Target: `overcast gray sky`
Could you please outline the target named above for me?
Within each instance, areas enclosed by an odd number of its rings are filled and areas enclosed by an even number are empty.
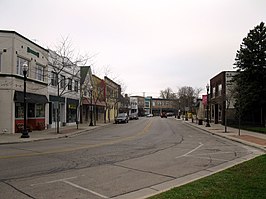
[[[204,89],[210,78],[224,70],[232,70],[236,52],[239,48],[243,38],[247,36],[248,32],[261,22],[266,22],[266,0],[0,0],[0,28],[4,30],[13,30],[45,47],[53,48],[63,37],[69,37],[74,48],[78,52],[96,55],[93,59],[93,70],[102,78],[104,68],[108,67],[112,71],[108,74],[116,80],[122,81],[126,87],[125,92],[132,95],[151,95],[157,98],[160,91],[170,87],[176,92],[181,86],[190,86]]]

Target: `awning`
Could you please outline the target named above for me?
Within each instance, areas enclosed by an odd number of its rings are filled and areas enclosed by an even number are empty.
[[[29,103],[34,103],[41,104],[48,103],[48,100],[46,96],[44,95],[35,94],[31,93],[26,93],[26,102]],[[19,91],[15,91],[14,100],[16,102],[24,102],[24,92]]]
[[[106,105],[106,103],[104,102],[97,101],[95,105],[94,101],[92,101],[93,106],[97,105],[95,106],[101,106],[105,107]],[[82,103],[84,105],[90,105],[91,104],[90,99],[86,98],[83,98]]]

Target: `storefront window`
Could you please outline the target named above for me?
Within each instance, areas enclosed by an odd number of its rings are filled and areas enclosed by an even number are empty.
[[[15,117],[18,118],[24,118],[24,108],[23,103],[15,103]]]
[[[57,102],[54,102],[53,105],[53,110],[52,108],[53,112],[53,116],[52,114],[53,120],[53,122],[57,122],[57,115],[58,117],[58,121],[61,121],[60,116],[60,109],[57,104]],[[57,108],[59,112],[58,116],[57,114]]]
[[[35,104],[31,103],[29,103],[28,106],[28,117],[35,117]]]
[[[76,113],[77,109],[76,104],[68,104],[68,121],[69,123],[74,122],[75,122],[77,117],[76,118]]]
[[[44,104],[36,104],[36,117],[45,117],[45,108]]]

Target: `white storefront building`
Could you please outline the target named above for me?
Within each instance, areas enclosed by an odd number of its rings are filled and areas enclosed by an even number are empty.
[[[47,71],[48,65],[48,51],[40,46],[19,34],[14,31],[4,31],[0,30],[0,108],[1,112],[0,117],[0,133],[10,133],[19,132],[23,124],[24,112],[24,94],[23,96],[24,87],[23,64],[28,65],[26,87],[27,92],[26,103],[27,126],[30,130],[43,129],[48,122],[48,91],[47,87],[48,83]]]

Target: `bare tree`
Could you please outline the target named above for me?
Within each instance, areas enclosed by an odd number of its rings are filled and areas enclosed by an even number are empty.
[[[68,37],[64,38],[63,39],[56,45],[55,50],[49,50],[49,56],[48,58],[50,69],[49,73],[51,81],[50,84],[57,88],[57,114],[56,112],[57,118],[57,133],[59,133],[60,111],[59,109],[60,97],[64,96],[67,93],[78,92],[80,88],[79,89],[80,75],[80,66],[84,66],[90,58],[88,55],[81,55],[79,54],[75,55],[74,51]],[[68,79],[68,83],[66,83],[66,76]],[[74,81],[74,89],[72,89],[73,85],[73,79]],[[76,109],[79,110],[79,107]],[[77,115],[78,118],[78,112]]]
[[[170,87],[166,88],[165,90],[161,90],[160,93],[160,97],[163,99],[176,99],[176,95]]]
[[[200,88],[193,88],[189,86],[184,86],[180,88],[179,89],[177,95],[179,106],[182,112],[184,112],[188,110],[191,111],[193,110],[193,106],[195,102],[195,98],[196,99],[198,98],[200,93],[203,90]]]

